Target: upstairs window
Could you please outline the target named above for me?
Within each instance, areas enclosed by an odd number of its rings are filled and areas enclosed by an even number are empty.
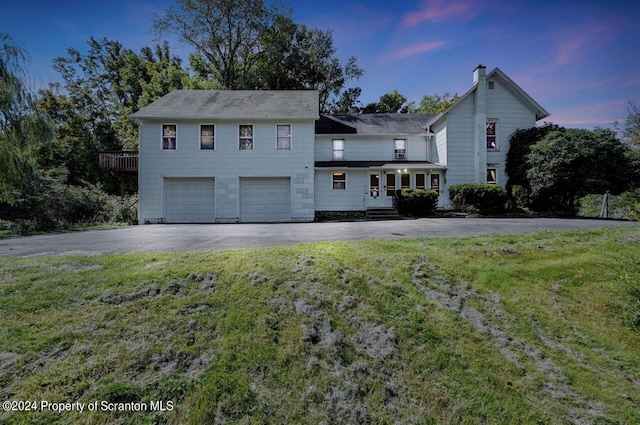
[[[486,122],[486,146],[487,150],[497,150],[497,122],[494,120],[490,120]]]
[[[332,184],[333,190],[345,190],[346,188],[346,173],[332,173]]]
[[[162,125],[162,150],[176,150],[177,140],[177,125],[170,125],[164,124],[166,125]]]
[[[342,139],[335,139],[333,140],[332,151],[332,159],[335,160],[344,160],[344,149],[345,141]]]
[[[214,141],[215,125],[200,125],[200,150],[214,150]]]
[[[291,150],[291,125],[285,124],[287,125],[277,125],[277,150]]]
[[[239,150],[253,150],[253,125],[239,125]]]
[[[399,160],[403,160],[407,159],[406,152],[406,139],[394,139],[394,159]]]

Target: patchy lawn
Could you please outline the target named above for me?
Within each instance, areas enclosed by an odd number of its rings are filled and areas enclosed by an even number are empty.
[[[458,239],[313,243],[279,248],[187,253],[24,259],[0,259],[0,402],[13,401],[0,412],[1,423],[194,423],[382,423],[505,423],[579,424],[594,423],[640,423],[640,227],[624,229]]]

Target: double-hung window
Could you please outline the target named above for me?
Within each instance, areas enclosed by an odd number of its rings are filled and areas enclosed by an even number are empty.
[[[346,173],[342,172],[343,173],[332,173],[332,184],[333,190],[345,190],[346,188]]]
[[[486,123],[486,146],[487,150],[497,150],[497,121],[493,120],[488,120]]]
[[[394,159],[399,160],[403,160],[407,159],[406,150],[406,139],[394,139]]]
[[[215,126],[211,124],[205,125],[200,125],[200,150],[214,150],[214,140]]]
[[[291,125],[287,124],[277,124],[277,150],[291,150]]]
[[[253,140],[254,132],[253,125],[239,125],[239,150],[253,150]]]
[[[162,127],[162,150],[176,150],[177,142],[177,125],[173,124],[163,124]]]
[[[332,159],[335,160],[343,160],[345,159],[344,155],[345,141],[342,139],[334,139],[332,142]]]

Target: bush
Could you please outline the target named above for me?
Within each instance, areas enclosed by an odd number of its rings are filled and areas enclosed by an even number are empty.
[[[418,217],[426,217],[434,214],[438,200],[438,192],[434,190],[412,189],[402,189],[396,191],[396,207],[400,215],[408,215]]]
[[[126,197],[121,197],[108,194],[98,185],[87,183],[83,186],[71,185],[66,184],[66,170],[58,169],[32,177],[27,193],[22,193],[15,206],[10,209],[11,214],[5,214],[5,210],[0,209],[0,213],[15,224],[11,230],[17,233],[25,234],[43,231],[58,230],[80,225],[100,223],[120,223],[135,224],[137,220],[137,195]]]
[[[470,183],[468,184],[460,184],[454,185],[449,188],[449,197],[455,203],[457,208],[463,211],[470,212],[478,212],[482,214],[492,214],[504,212],[504,205],[507,200],[507,195],[506,191],[503,187],[492,184]]]

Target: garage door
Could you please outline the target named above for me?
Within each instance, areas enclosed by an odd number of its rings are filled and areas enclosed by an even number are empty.
[[[241,221],[246,222],[280,222],[291,221],[291,199],[290,178],[240,178],[241,192]]]
[[[215,221],[215,199],[214,178],[175,178],[173,179],[165,179],[166,223],[211,223]]]

